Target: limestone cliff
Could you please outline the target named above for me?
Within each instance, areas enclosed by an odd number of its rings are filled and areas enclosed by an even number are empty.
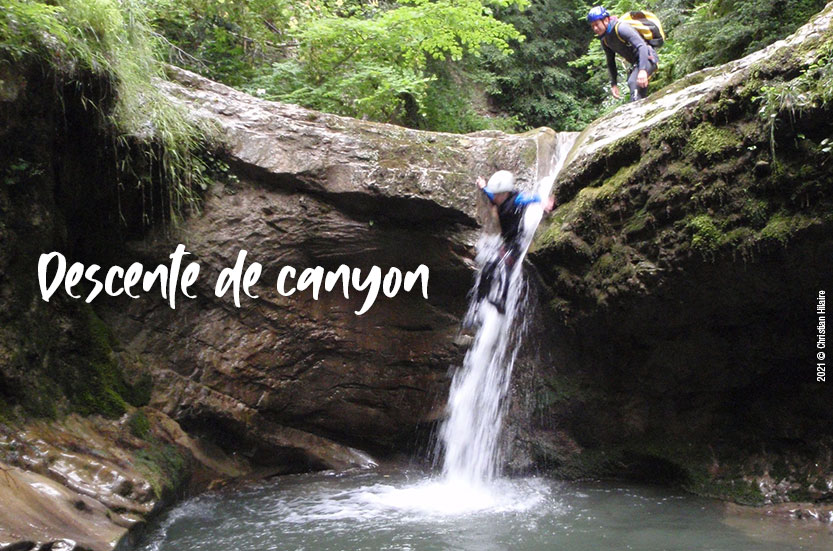
[[[0,194],[3,213],[0,282],[4,303],[0,353],[0,421],[4,427],[0,458],[10,477],[3,491],[33,512],[19,522],[3,519],[0,542],[69,538],[91,549],[107,548],[117,536],[185,489],[190,475],[197,488],[222,478],[370,465],[373,461],[357,447],[383,458],[407,452],[425,441],[444,404],[449,369],[460,361],[463,349],[453,342],[472,279],[472,245],[478,230],[474,176],[509,167],[527,184],[548,171],[556,136],[546,129],[515,136],[492,133],[463,136],[427,133],[322,114],[292,106],[265,102],[174,68],[165,90],[195,114],[216,121],[222,150],[212,155],[228,165],[201,197],[201,206],[174,229],[145,221],[161,222],[158,188],[141,148],[115,140],[106,121],[87,109],[78,89],[35,67],[4,75],[2,156],[10,162]],[[137,299],[99,297],[90,305],[68,298],[62,290],[47,303],[41,300],[36,277],[39,254],[56,250],[72,261],[125,266],[137,261],[149,268],[165,263],[179,242],[203,271],[193,300],[180,297],[175,310],[155,291]],[[366,272],[374,265],[406,271],[424,263],[429,269],[428,300],[417,291],[379,298],[369,313],[355,314],[365,295],[355,291],[347,301],[340,293],[278,295],[275,284],[280,266],[334,268],[343,264]],[[232,265],[241,249],[264,267],[260,282],[237,309],[230,296],[217,299],[212,285],[221,269]],[[71,471],[85,471],[84,465],[96,465],[95,483],[69,484]],[[107,85],[93,80],[84,84],[91,96],[106,97]],[[74,458],[58,470],[51,462],[64,455]],[[44,503],[61,493],[53,516]],[[118,158],[136,163],[126,174]],[[56,105],[52,90],[61,91],[64,105]],[[29,520],[41,527],[26,534]],[[20,486],[43,490],[20,494]]]
[[[572,162],[557,183],[560,206],[538,237],[532,257],[548,290],[550,338],[535,387],[539,421],[527,436],[535,457],[561,476],[629,476],[680,483],[695,492],[748,503],[830,499],[833,477],[831,458],[833,401],[829,382],[817,381],[817,308],[820,290],[829,293],[833,279],[833,158],[827,145],[833,135],[833,114],[828,91],[831,62],[833,5],[788,39],[731,64],[701,71],[635,105],[624,106],[593,123],[579,138]]]
[[[473,242],[479,227],[473,177],[508,167],[524,185],[549,172],[556,136],[546,128],[513,137],[493,132],[464,136],[419,132],[262,101],[172,67],[165,91],[197,116],[215,120],[221,146],[210,154],[220,167],[200,206],[174,229],[160,227],[159,203],[142,201],[160,183],[133,142],[115,140],[105,120],[86,108],[79,87],[107,102],[107,85],[92,79],[72,86],[38,67],[3,68],[0,107],[3,169],[0,193],[0,439],[1,495],[26,515],[0,518],[0,544],[72,539],[82,547],[102,550],[193,483],[198,488],[229,477],[369,465],[366,450],[382,459],[413,450],[441,415],[451,369],[465,351],[453,342],[472,279]],[[695,74],[639,104],[624,106],[596,122],[580,137],[572,162],[557,184],[559,207],[539,236],[532,253],[539,304],[527,352],[518,370],[510,422],[516,468],[543,468],[561,477],[630,476],[681,484],[695,492],[745,502],[831,499],[830,387],[816,382],[815,311],[819,289],[833,281],[830,97],[814,83],[826,82],[831,56],[831,7],[790,39],[743,60]],[[179,242],[202,267],[194,299],[179,299],[175,311],[155,292],[138,299],[41,300],[35,278],[38,255],[55,249],[85,263],[163,265]],[[354,315],[363,294],[280,295],[274,285],[281,266],[334,268],[343,264],[355,269],[429,267],[428,300],[414,292],[379,298],[369,313]],[[216,298],[211,282],[244,251],[264,267],[253,299]],[[136,178],[126,177],[116,160],[129,160]]]

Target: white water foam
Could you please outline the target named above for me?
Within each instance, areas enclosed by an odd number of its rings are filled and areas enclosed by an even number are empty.
[[[440,447],[444,455],[443,478],[448,485],[465,485],[474,494],[486,491],[496,478],[500,464],[499,441],[511,375],[523,332],[523,316],[524,302],[522,262],[543,214],[543,205],[535,203],[526,209],[521,236],[521,254],[512,267],[507,269],[506,280],[508,286],[504,314],[486,300],[477,301],[477,292],[472,293],[472,300],[467,317],[469,323],[480,323],[472,345],[465,357],[463,366],[455,375],[452,382],[447,409],[448,416],[440,432]],[[547,197],[575,139],[575,134],[557,135],[557,145],[547,175],[539,180],[535,190],[543,199]],[[501,257],[503,246],[501,236],[483,236],[478,243],[477,263],[481,268]],[[476,286],[481,284],[479,276]]]
[[[379,483],[346,490],[323,491],[301,503],[294,503],[292,512],[282,515],[284,522],[303,524],[316,521],[343,521],[366,522],[386,518],[433,520],[458,517],[472,514],[519,513],[528,512],[541,504],[551,494],[550,486],[545,480],[536,478],[495,481],[494,485],[475,488],[464,482],[451,482],[436,478],[426,478],[409,485]]]
[[[523,290],[522,261],[543,214],[542,204],[533,204],[526,209],[523,226],[521,255],[508,275],[508,290],[504,315],[487,301],[470,306],[469,316],[478,311],[480,325],[462,368],[454,375],[448,402],[448,416],[441,430],[441,446],[444,453],[443,476],[424,479],[411,484],[378,484],[342,491],[321,493],[304,505],[297,503],[284,516],[284,522],[335,521],[365,522],[381,518],[453,519],[461,516],[529,512],[550,499],[550,487],[545,481],[534,478],[509,480],[497,478],[500,461],[498,454],[500,433],[510,378],[523,330],[522,308]],[[558,143],[549,165],[549,174],[539,181],[535,190],[542,198],[549,195],[555,178],[577,134],[564,132],[557,137]],[[481,266],[501,253],[503,239],[498,235],[485,235],[478,241],[477,263]]]

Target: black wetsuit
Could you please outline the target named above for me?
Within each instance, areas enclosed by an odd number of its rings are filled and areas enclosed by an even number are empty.
[[[654,48],[647,43],[639,32],[626,22],[618,22],[616,18],[611,18],[611,21],[601,39],[602,46],[606,56],[611,85],[617,85],[617,69],[615,61],[615,53],[621,55],[631,66],[627,80],[631,95],[631,101],[647,97],[647,88],[639,88],[636,82],[639,70],[645,70],[650,76],[657,70],[658,57]]]
[[[499,257],[492,259],[483,267],[477,291],[478,300],[488,297],[490,302],[503,314],[508,291],[509,274],[514,267],[522,252],[523,220],[526,209],[530,204],[542,201],[540,197],[515,191],[498,207],[498,213],[503,241]],[[487,193],[491,201],[492,196]]]

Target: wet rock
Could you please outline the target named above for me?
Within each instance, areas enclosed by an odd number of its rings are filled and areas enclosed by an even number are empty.
[[[147,212],[142,187],[125,184],[111,160],[134,153],[129,144],[116,152],[105,121],[94,120],[80,93],[110,89],[96,79],[67,87],[59,107],[53,93],[63,85],[55,74],[20,64],[24,79],[3,78],[11,87],[0,95],[4,159],[27,158],[19,184],[0,187],[0,390],[0,458],[16,478],[38,481],[21,500],[39,504],[52,492],[57,520],[35,505],[30,517],[2,517],[2,544],[31,539],[21,518],[38,526],[40,543],[67,538],[98,551],[154,514],[185,488],[215,487],[228,478],[374,465],[366,450],[383,455],[413,448],[442,414],[449,367],[460,362],[463,350],[452,342],[472,278],[473,243],[479,227],[475,177],[500,169],[514,169],[523,187],[549,172],[556,134],[546,128],[515,136],[492,132],[462,136],[426,133],[321,114],[291,106],[261,101],[172,67],[177,82],[163,85],[194,114],[217,121],[223,157],[232,169],[205,193],[203,206],[172,233],[147,231],[146,221],[162,222],[164,209],[152,198]],[[97,299],[93,306],[61,296],[43,302],[32,279],[40,253],[61,249],[72,261],[90,259],[102,265],[162,264],[180,241],[203,269],[195,300],[179,300],[173,311],[157,293],[134,301]],[[316,300],[307,292],[284,298],[273,285],[280,266],[335,268],[342,264],[367,272],[371,266],[431,269],[427,300],[416,293],[380,298],[367,315],[356,316],[364,294],[328,294]],[[214,295],[213,280],[243,249],[264,268],[254,301],[245,297],[241,308]],[[23,422],[30,416],[51,421]]]
[[[187,102],[193,113],[216,121],[237,181],[208,191],[202,212],[185,221],[174,238],[130,243],[129,254],[150,264],[164,262],[178,241],[188,241],[188,250],[205,275],[197,285],[198,299],[179,302],[175,311],[160,307],[159,297],[111,303],[104,315],[126,348],[154,371],[155,405],[187,428],[247,457],[287,472],[323,467],[332,468],[366,464],[350,447],[384,455],[414,446],[445,399],[449,367],[460,363],[462,350],[454,341],[472,278],[473,243],[477,233],[477,198],[473,177],[501,168],[515,170],[523,187],[550,170],[556,135],[546,128],[515,136],[492,132],[464,136],[423,132],[318,113],[294,106],[262,101],[187,72],[171,69],[176,82],[166,88],[173,97]],[[415,291],[377,300],[370,312],[357,317],[365,293],[353,292],[347,300],[340,290],[314,298],[309,291],[284,298],[274,286],[282,266],[335,268],[342,264],[365,273],[373,266],[413,270],[421,263],[430,269],[427,301]],[[252,293],[259,297],[234,307],[229,298],[217,299],[211,286],[222,268],[231,265],[242,248],[250,261],[262,263],[263,273]]]
[[[25,545],[18,539],[25,538],[48,543],[32,544],[35,549],[74,549],[109,550],[133,527],[143,522],[184,490],[192,474],[197,481],[240,476],[252,471],[245,463],[229,458],[219,451],[202,448],[172,420],[159,412],[146,408],[150,430],[145,440],[130,434],[126,419],[122,422],[95,417],[70,416],[61,421],[35,421],[3,430],[0,436],[0,517],[0,545]]]
[[[540,362],[530,362],[532,384],[524,392],[530,428],[517,438],[528,445],[524,453],[552,472],[569,478],[619,476],[676,484],[703,495],[752,504],[832,499],[826,480],[832,470],[833,431],[819,420],[833,417],[833,402],[825,385],[815,380],[815,306],[819,290],[833,280],[833,223],[828,160],[817,146],[803,147],[799,134],[818,144],[833,132],[829,106],[819,101],[788,123],[779,121],[774,132],[760,115],[760,89],[786,81],[798,87],[798,76],[830,44],[833,4],[828,7],[795,35],[747,58],[694,74],[640,102],[621,107],[592,124],[580,137],[573,160],[557,182],[560,206],[539,233],[530,258],[540,271],[552,317]]]

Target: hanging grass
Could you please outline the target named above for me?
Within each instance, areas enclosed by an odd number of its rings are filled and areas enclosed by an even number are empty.
[[[98,110],[114,129],[118,143],[126,151],[137,141],[145,146],[153,172],[161,176],[166,185],[168,218],[175,222],[186,209],[196,207],[196,189],[205,187],[205,165],[196,152],[216,134],[210,121],[189,119],[184,111],[160,90],[159,83],[165,79],[161,39],[150,26],[145,4],[137,0],[58,0],[51,2],[5,0],[0,7],[0,60],[16,64],[32,58],[43,61],[65,80],[81,79],[90,74],[105,78],[110,84],[115,101],[111,107],[102,107],[100,98],[82,97],[85,108]]]

